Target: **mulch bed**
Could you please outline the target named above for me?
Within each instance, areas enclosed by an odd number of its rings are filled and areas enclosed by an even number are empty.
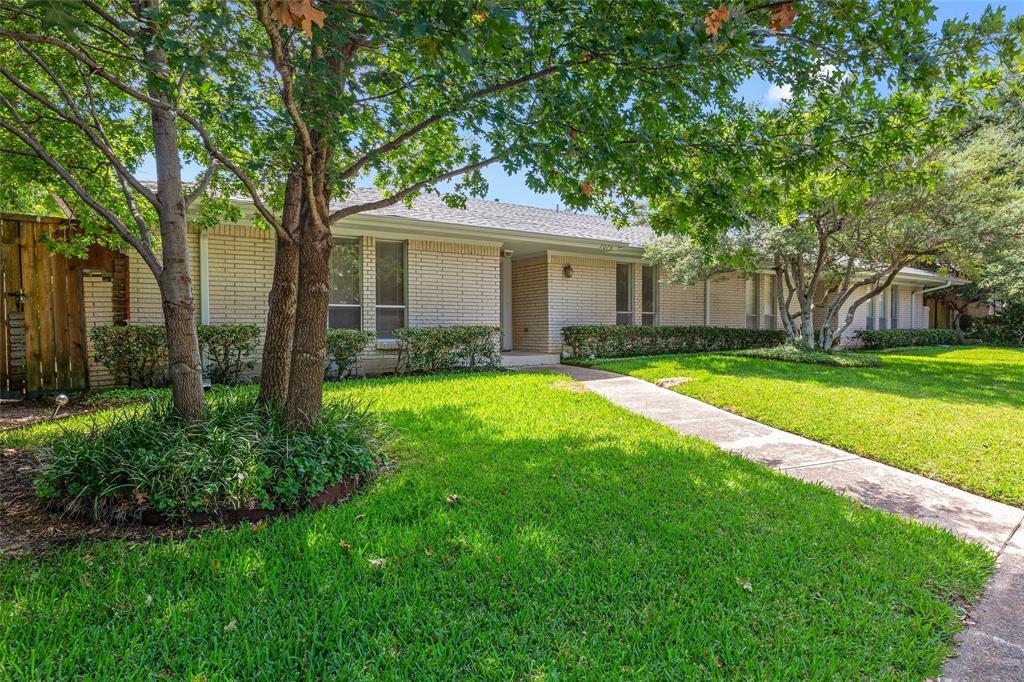
[[[56,513],[48,508],[35,494],[34,480],[38,462],[31,452],[0,448],[0,561],[3,556],[40,555],[78,543],[120,539],[130,542],[144,542],[183,538],[221,524],[232,524],[244,521],[257,522],[288,513],[258,509],[225,510],[216,515],[200,512],[190,513],[187,523],[172,523],[160,513],[150,510],[142,512],[140,522],[119,524],[97,522],[87,518]],[[365,481],[358,478],[344,480],[311,499],[310,507],[314,509],[348,500]]]
[[[0,450],[0,561],[3,556],[37,555],[82,542],[122,539],[133,542],[143,542],[173,538],[181,538],[202,527],[189,528],[166,524],[153,526],[100,524],[90,520],[60,515],[48,510],[36,496],[33,483],[37,463],[35,457],[28,451]]]

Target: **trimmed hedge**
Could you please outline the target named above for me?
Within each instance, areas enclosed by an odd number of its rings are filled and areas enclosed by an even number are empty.
[[[98,325],[89,332],[93,348],[93,358],[115,376],[126,380],[129,387],[161,387],[168,383],[168,360],[164,325],[133,325]],[[262,328],[256,325],[226,324],[222,325],[199,325],[197,329],[200,349],[207,361],[206,373],[213,384],[239,384],[243,372],[254,367],[254,355],[262,333]]]
[[[363,350],[376,337],[370,332],[358,329],[331,329],[327,331],[326,346],[327,365],[324,376],[329,379],[340,379],[346,376],[356,362],[359,355]]]
[[[943,329],[886,329],[884,330],[860,330],[856,332],[855,336],[863,345],[865,349],[875,350],[889,348],[917,346],[950,345],[957,345],[960,341],[958,334],[955,330]]]
[[[479,370],[492,370],[500,367],[500,352],[498,347],[500,328],[491,326],[449,326],[424,328],[401,328],[395,331],[395,336],[399,343],[399,357],[396,371],[420,373],[440,372],[458,369]]]
[[[563,344],[569,348],[568,357],[623,357],[647,355],[734,350],[777,346],[785,343],[785,331],[773,330],[704,326],[637,326],[615,325],[578,325],[564,327],[562,331]]]
[[[255,365],[254,355],[262,334],[262,328],[256,325],[246,324],[221,324],[219,325],[199,325],[197,329],[200,348],[207,362],[206,373],[212,384],[233,385],[240,383],[243,371],[252,369]]]
[[[161,386],[167,383],[168,364],[165,331],[163,325],[101,325],[93,328],[90,333],[93,350],[93,358],[115,376],[126,380],[129,387],[140,387],[147,388]]]

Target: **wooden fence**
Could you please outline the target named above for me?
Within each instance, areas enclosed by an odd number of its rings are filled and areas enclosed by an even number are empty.
[[[48,391],[84,389],[88,384],[83,302],[82,261],[51,253],[41,242],[44,237],[59,238],[68,225],[63,219],[0,214],[0,395],[7,397],[31,396]]]

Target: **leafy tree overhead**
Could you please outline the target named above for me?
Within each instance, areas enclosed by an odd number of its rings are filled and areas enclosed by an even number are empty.
[[[950,21],[938,32],[929,27],[935,12],[927,0],[815,0],[706,6],[657,0],[622,3],[556,0],[524,0],[511,6],[496,1],[258,0],[234,5],[194,0],[26,0],[0,9],[4,69],[0,121],[11,164],[41,159],[65,186],[32,196],[71,195],[141,253],[167,292],[168,340],[180,378],[176,396],[188,385],[192,416],[198,415],[196,349],[184,224],[185,208],[199,193],[181,188],[179,160],[192,158],[208,167],[196,189],[230,181],[253,197],[259,218],[276,231],[278,248],[264,356],[263,400],[283,408],[291,425],[310,425],[320,414],[332,225],[349,216],[440,190],[454,206],[487,190],[481,169],[497,163],[510,173],[522,172],[533,189],[558,192],[569,207],[598,209],[627,220],[640,206],[654,210],[656,226],[687,231],[698,214],[707,235],[719,234],[738,215],[753,215],[759,205],[779,207],[793,184],[812,192],[812,179],[837,140],[893,138],[892,117],[923,110],[912,95],[916,87],[961,80],[991,54],[1016,53],[1019,37],[1000,12],[986,12],[979,22]],[[837,103],[798,135],[781,132],[778,117],[750,111],[737,96],[738,88],[752,76],[790,85],[798,98],[825,82],[858,89],[860,108]],[[148,154],[156,158],[160,183],[156,191],[136,180],[132,172]],[[360,204],[349,200],[354,183],[369,178],[383,191],[380,199]],[[226,193],[209,192],[194,206],[210,215],[225,204]],[[147,230],[154,221],[160,225],[163,260],[158,262]],[[906,88],[906,98],[881,98],[878,91]],[[97,167],[103,171],[80,179],[70,169]],[[774,184],[760,181],[764,169],[773,169]]]
[[[213,139],[244,140],[245,114],[261,102],[246,96],[247,108],[217,107],[242,88],[250,95],[258,61],[243,52],[222,50],[224,35],[245,36],[237,11],[218,2],[163,2],[155,0],[116,2],[25,0],[0,6],[0,164],[11,189],[5,191],[5,208],[38,209],[54,205],[83,225],[81,230],[52,247],[80,254],[90,243],[127,244],[137,252],[156,278],[162,300],[175,413],[187,419],[200,419],[204,412],[199,344],[197,340],[186,225],[187,211],[194,222],[206,224],[234,211],[225,196],[206,194],[220,166],[233,164],[213,146]],[[201,162],[207,169],[191,187],[182,182],[182,160]],[[157,186],[141,182],[136,171],[147,157],[155,161]]]
[[[901,158],[882,168],[866,167],[851,175],[845,166],[818,177],[811,203],[791,211],[790,216],[764,217],[721,234],[714,243],[687,237],[663,237],[652,244],[647,255],[655,262],[665,267],[670,279],[689,281],[722,270],[774,270],[775,296],[780,305],[781,320],[790,338],[828,351],[852,323],[857,309],[889,286],[902,267],[922,264],[953,274],[980,273],[1008,262],[1024,234],[1024,156],[1019,142],[1003,127],[986,127],[975,131],[967,140],[916,156]],[[941,115],[932,121],[943,127],[951,122]],[[872,165],[880,157],[868,155]]]
[[[920,84],[960,77],[984,49],[1013,44],[1000,13],[987,13],[981,23],[949,22],[939,34],[927,27],[934,13],[928,2],[812,2],[734,3],[713,8],[651,0],[627,3],[530,0],[510,8],[498,2],[276,2],[255,0],[252,6],[267,35],[284,102],[298,142],[304,219],[295,240],[299,263],[292,270],[276,269],[275,282],[296,281],[297,302],[273,307],[267,335],[292,327],[290,354],[280,352],[287,344],[267,344],[277,355],[264,354],[264,366],[286,366],[287,386],[267,387],[266,395],[281,398],[290,423],[309,423],[319,413],[328,297],[327,283],[331,225],[344,218],[443,188],[454,206],[486,189],[480,170],[491,163],[525,175],[531,188],[558,192],[569,206],[630,214],[638,205],[691,188],[699,196],[739,194],[751,185],[752,159],[767,149],[787,152],[787,163],[801,164],[801,148],[775,144],[775,122],[750,115],[735,95],[739,86],[753,75],[791,84],[798,93],[815,85],[830,67],[852,75],[868,90],[884,84]],[[383,190],[381,199],[359,204],[347,200],[355,181],[368,176]],[[700,202],[703,214],[728,215],[729,202]],[[820,130],[825,135],[834,121],[825,119]]]

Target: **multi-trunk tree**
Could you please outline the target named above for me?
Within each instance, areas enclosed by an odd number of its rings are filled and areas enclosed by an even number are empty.
[[[882,168],[866,169],[856,176],[853,192],[846,177],[816,175],[814,202],[793,213],[788,221],[762,219],[722,234],[713,244],[679,236],[659,238],[647,251],[652,261],[664,267],[670,280],[688,281],[724,270],[772,270],[780,317],[789,339],[829,351],[851,325],[859,307],[886,290],[903,267],[919,265],[958,275],[979,274],[1000,262],[997,254],[1010,252],[1024,235],[1024,160],[1019,143],[1003,128],[987,127],[973,131],[966,140],[948,139],[945,146]]]

